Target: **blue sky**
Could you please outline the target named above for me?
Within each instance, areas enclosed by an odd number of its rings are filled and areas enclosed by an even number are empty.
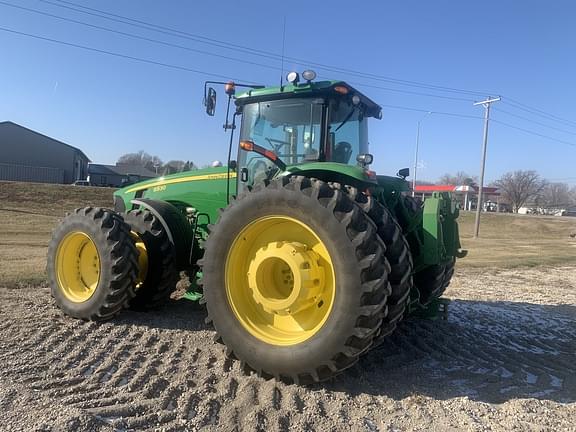
[[[229,43],[281,54],[283,20],[286,16],[285,56],[380,76],[380,80],[341,72],[316,69],[321,77],[347,80],[384,106],[384,119],[370,123],[371,150],[375,157],[374,170],[394,175],[400,167],[412,166],[417,123],[428,110],[481,118],[484,110],[471,104],[485,95],[501,95],[504,100],[493,105],[492,119],[561,141],[556,141],[496,123],[491,123],[486,178],[490,182],[509,170],[536,169],[544,178],[576,184],[576,69],[576,28],[573,23],[576,5],[569,1],[417,1],[329,2],[313,2],[229,1],[209,2],[133,0],[68,0],[81,5]],[[226,158],[227,137],[221,128],[224,121],[224,94],[222,90],[216,117],[206,117],[202,105],[203,81],[213,76],[141,63],[0,31],[2,62],[0,70],[0,121],[8,119],[81,148],[96,163],[114,163],[121,154],[142,149],[163,159],[189,159],[200,165]],[[56,5],[78,8],[60,0],[1,0],[0,5],[0,27],[122,54],[258,83],[278,84],[280,61],[109,21]],[[462,170],[476,176],[479,172],[483,120],[433,113],[422,121],[418,178],[436,180],[441,174]],[[122,36],[9,7],[4,2],[174,44],[261,65],[248,64]],[[425,83],[427,87],[403,86],[396,81],[383,81],[383,77]],[[436,91],[430,85],[470,90],[479,94]],[[305,67],[288,59],[284,69],[302,71]],[[523,109],[518,103],[554,116],[536,115]],[[439,98],[406,92],[434,94]],[[391,108],[386,105],[419,110]]]

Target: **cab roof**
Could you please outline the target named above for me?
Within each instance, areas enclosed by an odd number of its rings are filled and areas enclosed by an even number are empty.
[[[344,81],[333,81],[306,82],[298,84],[289,84],[279,87],[266,87],[249,90],[236,96],[235,102],[238,107],[250,103],[282,99],[309,97],[350,98],[355,95],[360,96],[360,102],[365,108],[365,115],[372,117],[381,118],[381,107],[369,98]],[[348,90],[346,94],[342,94],[335,89],[342,86]]]

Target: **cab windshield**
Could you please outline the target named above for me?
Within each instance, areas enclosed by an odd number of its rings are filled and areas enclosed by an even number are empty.
[[[243,119],[240,139],[252,141],[259,146],[272,151],[287,165],[293,165],[317,161],[328,161],[356,165],[356,155],[367,152],[367,133],[366,120],[356,106],[340,101],[332,101],[328,103],[323,98],[288,99],[245,104],[243,111]],[[246,168],[247,173],[242,181],[251,185],[266,178],[270,178],[278,171],[278,167],[269,159],[257,153],[240,150],[238,164],[241,169]],[[323,133],[322,129],[323,119],[328,128]]]

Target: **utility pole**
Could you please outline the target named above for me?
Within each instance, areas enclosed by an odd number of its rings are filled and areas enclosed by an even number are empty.
[[[417,177],[418,157],[419,146],[420,132],[421,123],[426,117],[427,116],[432,114],[433,113],[429,111],[418,121],[417,126],[417,133],[415,149],[414,166],[413,178],[412,183],[412,197],[416,196],[415,195],[415,190]]]
[[[488,132],[490,109],[491,103],[496,102],[501,100],[501,97],[491,98],[490,97],[484,101],[473,103],[474,106],[482,105],[485,109],[482,154],[480,177],[480,182],[478,194],[475,223],[474,234],[474,238],[478,238],[479,234],[480,216],[483,203],[483,192],[484,178],[486,155],[487,148]]]

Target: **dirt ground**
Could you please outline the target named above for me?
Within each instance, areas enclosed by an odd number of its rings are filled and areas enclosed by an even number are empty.
[[[0,288],[0,431],[118,431],[141,430],[181,431],[208,430],[271,431],[279,430],[340,431],[541,431],[576,430],[576,267],[569,266],[551,268],[505,269],[490,273],[468,269],[458,272],[446,296],[452,299],[448,321],[406,320],[384,346],[372,351],[353,367],[332,382],[305,388],[243,375],[237,362],[226,360],[223,347],[212,342],[213,331],[204,324],[205,312],[193,303],[176,299],[162,311],[141,313],[127,311],[113,321],[99,324],[65,318],[52,304],[47,288]]]

